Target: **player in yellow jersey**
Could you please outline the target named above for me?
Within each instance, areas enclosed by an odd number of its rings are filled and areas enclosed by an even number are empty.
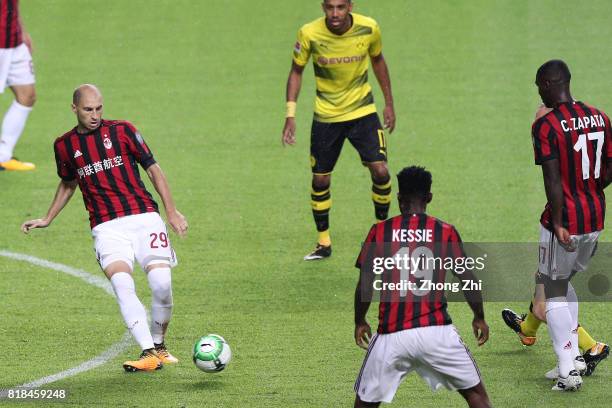
[[[391,133],[395,126],[395,115],[389,73],[383,54],[380,29],[373,19],[352,12],[353,5],[351,0],[323,0],[322,7],[325,15],[301,27],[293,54],[293,60],[287,83],[287,112],[282,137],[283,144],[293,145],[295,141],[295,120],[296,102],[301,86],[303,70],[308,61],[312,57],[316,82],[316,99],[311,134],[311,165],[313,175],[311,197],[312,210],[318,234],[317,246],[313,252],[305,256],[305,260],[321,259],[331,256],[331,240],[329,230],[329,213],[331,206],[330,184],[332,172],[346,138],[358,152],[363,163],[370,170],[372,182],[372,198],[377,220],[387,219],[391,198],[391,183],[387,165],[387,147],[384,132],[377,114],[371,88],[368,82],[368,70],[369,60],[386,100],[383,114],[385,127]]]

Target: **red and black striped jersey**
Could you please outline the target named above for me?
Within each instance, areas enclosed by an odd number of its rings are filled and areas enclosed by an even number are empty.
[[[0,48],[14,48],[23,43],[23,39],[21,23],[20,21],[18,7],[19,0],[0,0]]]
[[[464,258],[465,254],[459,233],[453,226],[426,214],[413,214],[405,216],[400,215],[374,225],[370,229],[356,263],[356,267],[360,268],[362,273],[373,273],[372,264],[375,257],[392,258],[399,254],[407,253],[414,259],[419,254],[428,253],[429,259],[441,260]],[[389,333],[412,328],[439,325],[446,325],[453,322],[447,311],[447,303],[444,290],[424,290],[424,283],[444,283],[446,278],[446,270],[442,262],[436,262],[432,268],[414,268],[408,273],[394,267],[387,270],[376,278],[395,283],[408,280],[414,285],[414,290],[381,290],[380,295],[378,333]]]
[[[156,163],[150,150],[140,134],[132,124],[126,121],[102,120],[101,124],[96,130],[82,134],[77,132],[76,127],[57,139],[54,144],[57,172],[62,180],[69,181],[77,179],[82,193],[85,206],[89,213],[91,227],[118,217],[158,211],[158,205],[146,189],[140,176],[137,163],[145,169]]]
[[[573,236],[602,230],[604,226],[605,208],[605,197],[603,189],[603,181],[609,161],[612,157],[612,137],[609,119],[605,113],[582,102],[575,101],[562,104],[532,124],[532,134],[536,165],[540,165],[547,160],[558,159],[564,199],[562,213],[563,225]],[[551,206],[548,202],[539,222],[546,228],[552,231],[551,218]]]

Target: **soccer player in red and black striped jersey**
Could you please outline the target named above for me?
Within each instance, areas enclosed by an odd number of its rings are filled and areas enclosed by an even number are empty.
[[[544,276],[540,274],[536,271],[536,282],[533,300],[529,306],[527,313],[521,315],[510,309],[504,309],[502,312],[502,317],[504,321],[518,336],[521,343],[525,346],[531,346],[535,344],[537,339],[537,333],[542,323],[546,323],[546,299],[544,289]],[[589,376],[593,374],[599,363],[608,357],[610,348],[607,344],[595,340],[585,328],[584,326],[579,324],[577,331],[578,339],[577,341],[579,349],[583,352],[582,356],[586,365],[585,376]],[[540,129],[544,122],[539,120],[553,110],[542,103],[537,109],[534,122],[532,126],[535,131],[535,124],[539,122],[538,129]],[[557,378],[558,374],[558,370],[552,370],[547,373],[547,378]],[[573,288],[570,282],[567,289],[573,293]]]
[[[189,228],[186,219],[176,208],[166,178],[141,135],[130,122],[102,119],[103,105],[102,95],[95,86],[87,84],[75,89],[72,108],[77,117],[77,126],[56,140],[54,145],[58,176],[62,179],[45,218],[25,221],[22,226],[24,234],[35,228],[46,228],[70,200],[77,186],[81,189],[86,209],[88,210],[97,259],[114,290],[126,325],[143,351],[139,360],[124,362],[125,371],[151,371],[162,367],[162,363],[175,363],[179,361],[166,350],[164,339],[172,312],[171,268],[176,265],[176,259],[170,243],[166,226],[158,213],[158,206],[144,186],[139,174],[138,164],[144,169],[163,202],[168,222],[174,231],[182,237]],[[132,275],[134,258],[147,274],[147,279],[152,292],[151,325],[149,329],[146,312],[136,293]]]
[[[355,295],[355,342],[368,350],[355,385],[356,398],[354,407],[377,407],[382,401],[391,402],[401,382],[409,372],[415,371],[435,390],[441,387],[459,391],[470,407],[491,407],[475,361],[450,320],[443,287],[446,270],[451,270],[462,281],[456,288],[462,290],[474,314],[473,329],[480,346],[488,340],[489,329],[485,321],[480,286],[473,286],[475,278],[468,265],[459,234],[453,226],[426,214],[426,208],[431,199],[431,174],[422,167],[406,167],[398,174],[400,215],[374,225],[369,231],[356,263],[361,272]],[[380,296],[378,331],[373,337],[366,316],[375,290]]]
[[[571,73],[566,63],[560,60],[549,60],[538,69],[535,82],[543,102],[549,110],[534,122],[532,129],[533,144],[536,164],[542,167],[547,203],[540,220],[541,228],[538,276],[544,285],[544,292],[546,300],[546,318],[554,349],[558,358],[557,382],[552,390],[571,391],[580,388],[582,381],[581,374],[586,372],[586,364],[578,349],[578,301],[575,291],[569,282],[573,274],[585,270],[594,250],[600,233],[604,226],[605,206],[604,188],[612,181],[612,144],[609,118],[601,111],[580,101],[575,101],[570,92]]]
[[[35,81],[31,51],[31,39],[29,35],[24,29],[19,13],[19,0],[1,0],[0,5],[0,94],[8,85],[15,96],[15,99],[3,118],[0,136],[0,170],[32,170],[36,167],[31,163],[19,161],[13,157],[13,151],[23,131],[30,112],[35,102]]]

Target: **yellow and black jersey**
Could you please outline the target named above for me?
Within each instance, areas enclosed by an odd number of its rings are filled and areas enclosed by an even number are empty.
[[[359,118],[376,111],[371,88],[368,82],[368,57],[377,57],[382,51],[382,47],[380,30],[375,20],[352,12],[353,25],[344,35],[336,35],[327,28],[324,16],[301,27],[293,54],[293,61],[303,67],[312,55],[317,91],[314,113],[314,120],[322,122],[341,122]]]

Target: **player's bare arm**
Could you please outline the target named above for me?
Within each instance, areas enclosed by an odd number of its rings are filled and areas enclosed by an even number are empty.
[[[78,185],[77,180],[67,181],[62,180],[58,185],[55,196],[50,206],[46,216],[44,218],[29,220],[24,222],[21,227],[22,232],[27,233],[31,230],[37,228],[45,228],[49,226],[53,220],[61,211],[70,200],[74,193]]]
[[[394,105],[389,71],[382,52],[379,55],[371,58],[372,68],[374,72],[383,93],[385,100],[385,107],[383,113],[384,126],[391,134],[395,128],[396,118],[394,110]]]
[[[541,163],[547,200],[551,204],[552,222],[554,232],[560,244],[568,251],[572,252],[574,249],[571,244],[569,231],[563,227],[562,220],[563,193],[558,159],[552,159]]]
[[[482,295],[481,290],[473,290],[463,290],[463,294],[474,315],[472,323],[473,332],[478,342],[478,345],[481,346],[486,343],[489,337],[489,327],[485,320]],[[478,282],[472,271],[466,270],[463,274],[457,275],[463,282],[467,281]],[[472,288],[477,287],[474,285],[467,285]]]
[[[187,233],[188,225],[186,218],[177,210],[173,200],[167,180],[161,168],[158,164],[152,164],[146,171],[154,187],[162,200],[165,210],[168,223],[177,234],[182,237]]]
[[[295,105],[300,92],[304,67],[292,62],[291,68],[287,82],[286,91],[286,98],[288,109],[282,135],[282,141],[283,145],[294,145],[296,140],[295,135],[296,126],[295,119]]]
[[[366,319],[367,312],[369,308],[371,295],[367,293],[367,289],[371,290],[372,286],[371,282],[367,283],[365,287],[362,287],[362,281],[360,277],[355,292],[354,308],[355,310],[355,329],[354,336],[356,344],[363,349],[367,349],[372,335],[371,328]],[[365,299],[361,296],[365,289],[367,298]]]

